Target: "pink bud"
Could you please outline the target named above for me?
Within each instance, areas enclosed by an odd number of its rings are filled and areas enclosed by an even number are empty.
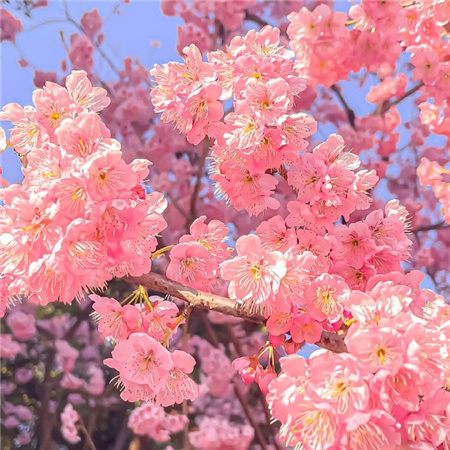
[[[299,350],[304,344],[304,342],[300,344],[293,342],[291,339],[287,341],[283,344],[284,349],[288,355],[295,354],[299,351]]]
[[[269,335],[269,341],[272,347],[276,347],[282,345],[286,340],[286,338],[284,334],[277,336],[270,334]]]
[[[255,379],[256,373],[255,369],[251,367],[246,367],[248,368],[243,369],[241,373],[241,377],[243,381],[247,384],[252,384]]]
[[[268,393],[268,386],[271,381],[276,378],[277,378],[277,374],[270,368],[269,368],[264,371],[264,374],[260,377],[258,381],[257,381],[262,393],[265,395]]]

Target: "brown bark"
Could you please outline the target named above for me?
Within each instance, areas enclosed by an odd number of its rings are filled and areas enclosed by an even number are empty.
[[[162,275],[154,273],[149,273],[139,277],[131,277],[127,280],[141,285],[153,291],[178,298],[188,303],[194,307],[219,312],[246,320],[262,324],[266,321],[263,316],[257,314],[253,314],[244,309],[241,304],[231,299],[217,295],[196,290],[174,281],[168,279]],[[346,352],[347,350],[343,336],[333,332],[323,331],[321,339],[315,344],[325,349],[338,353]]]

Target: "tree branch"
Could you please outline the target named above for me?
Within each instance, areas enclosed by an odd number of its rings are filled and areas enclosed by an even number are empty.
[[[416,92],[422,87],[424,86],[423,80],[422,82],[421,80],[418,84],[407,91],[400,97],[393,101],[389,102],[389,101],[384,103],[378,113],[378,114],[382,115],[386,113],[391,107],[396,105],[403,101],[405,99],[412,95]]]
[[[356,117],[354,111],[349,106],[342,94],[340,88],[335,84],[333,84],[330,88],[337,96],[346,113],[347,117],[349,123],[353,129],[357,130],[355,123],[355,119]]]
[[[209,152],[210,146],[210,142],[208,138],[204,140],[202,153],[198,165],[198,169],[196,175],[196,184],[195,184],[190,203],[190,212],[189,212],[191,219],[191,223],[196,217],[196,210],[197,200],[200,192],[200,188],[202,183],[202,178],[204,174],[204,169],[206,161],[207,156]],[[190,225],[188,223],[188,228]]]
[[[421,226],[413,230],[412,233],[415,234],[419,232],[424,232],[428,231],[435,230],[450,228],[450,225],[443,221],[436,224],[429,225],[425,226]]]
[[[232,382],[235,394],[239,401],[242,407],[244,413],[249,423],[254,430],[256,439],[259,443],[262,450],[266,450],[267,448],[266,440],[264,434],[263,434],[259,425],[255,420],[253,415],[248,405],[247,401],[238,384],[234,378],[230,381]],[[219,347],[219,340],[208,318],[205,315],[204,320],[206,331],[210,341],[215,347]]]
[[[139,277],[128,277],[126,280],[143,286],[149,289],[159,293],[172,296],[180,299],[195,307],[219,312],[253,322],[264,324],[266,320],[261,315],[248,312],[237,302],[231,299],[214,294],[202,292],[168,279],[162,275],[154,273],[149,273]],[[343,336],[323,330],[321,338],[316,344],[318,346],[336,353],[342,353],[347,351]]]
[[[270,25],[267,21],[256,15],[257,14],[250,13],[247,11],[246,11],[244,20],[251,21],[255,22],[257,24],[262,28],[265,26]]]

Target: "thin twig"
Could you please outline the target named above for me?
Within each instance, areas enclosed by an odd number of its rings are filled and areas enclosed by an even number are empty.
[[[356,117],[354,111],[349,106],[347,102],[343,96],[341,92],[340,87],[335,84],[333,84],[330,88],[337,96],[346,113],[347,117],[349,123],[353,129],[357,130],[356,124],[355,123],[355,119]]]
[[[59,19],[51,19],[47,20],[28,28],[25,29],[21,32],[26,33],[32,31],[48,24],[61,23],[67,23],[67,18],[63,18]]]
[[[397,105],[405,99],[412,95],[416,92],[422,87],[424,86],[423,80],[419,82],[419,83],[407,91],[400,97],[393,101],[382,104],[380,110],[375,112],[376,115],[377,113],[381,115],[385,114],[391,107]]]
[[[416,233],[420,232],[424,232],[434,230],[445,229],[450,228],[450,225],[448,224],[444,221],[434,224],[421,226],[413,230],[412,233],[416,234]]]
[[[196,176],[196,182],[191,198],[190,206],[190,210],[191,222],[193,221],[196,216],[196,207],[197,201],[199,194],[202,181],[202,177],[203,177],[206,159],[209,151],[210,145],[209,139],[205,139],[203,143],[203,148],[201,156],[198,164],[198,168]]]
[[[258,24],[261,28],[265,26],[270,25],[269,22],[268,22],[255,14],[246,11],[244,20],[251,21],[252,21]]]

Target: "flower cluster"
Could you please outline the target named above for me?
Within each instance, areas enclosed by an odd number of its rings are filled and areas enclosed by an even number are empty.
[[[169,414],[165,412],[164,408],[153,403],[149,402],[146,402],[133,410],[129,417],[128,424],[129,428],[137,435],[142,436],[147,436],[157,442],[165,442],[170,440],[172,434],[182,431],[189,419],[185,416],[180,414]]]
[[[430,161],[430,159],[423,157],[417,169],[417,174],[421,182],[425,186],[431,186],[437,199],[441,204],[444,217],[446,222],[450,223],[450,181],[446,181],[446,177],[448,180],[450,174],[450,170],[440,165],[438,161]]]
[[[324,322],[339,326],[345,314],[342,297],[345,290],[350,288],[364,290],[370,276],[402,270],[399,263],[408,259],[411,242],[406,233],[408,225],[406,220],[407,212],[397,201],[390,201],[386,207],[385,215],[381,210],[374,211],[363,221],[348,225],[339,225],[322,234],[302,228],[288,228],[290,215],[285,222],[279,215],[263,223],[256,229],[256,235],[242,236],[236,242],[237,256],[222,263],[220,267],[221,278],[230,281],[228,292],[230,297],[242,303],[246,309],[262,308],[266,316],[270,316],[268,323],[269,331],[276,336],[289,332],[295,342],[307,341],[313,343],[320,335],[320,328],[315,322]],[[301,330],[307,330],[306,336]]]
[[[224,32],[238,28],[242,25],[245,15],[247,9],[257,4],[257,0],[238,0],[234,1],[222,0],[209,1],[209,2],[194,0],[190,1],[182,0],[161,0],[161,7],[164,14],[170,16],[178,16],[185,21],[184,25],[178,27],[178,35],[177,50],[181,54],[184,47],[193,43],[203,52],[210,49],[210,27],[214,26],[214,22],[219,23],[223,27]]]
[[[246,450],[253,439],[254,435],[254,429],[247,425],[242,426],[228,422],[227,420],[206,417],[200,422],[198,431],[193,431],[189,433],[189,440],[195,447],[201,450]]]
[[[182,402],[186,399],[194,400],[198,394],[198,389],[195,383],[189,376],[195,365],[195,359],[185,351],[177,350],[171,352],[166,348],[172,336],[184,319],[184,315],[178,315],[179,311],[175,304],[167,301],[158,301],[158,297],[149,298],[143,288],[139,287],[126,301],[124,307],[114,299],[90,295],[94,303],[94,318],[97,319],[100,333],[105,337],[114,339],[117,343],[112,352],[112,357],[104,360],[104,364],[119,371],[117,385],[121,387],[121,398],[126,401],[154,401],[157,405],[168,406]]]
[[[349,353],[333,354],[322,351],[315,352],[308,361],[295,354],[281,359],[282,374],[270,384],[267,399],[273,416],[282,422],[281,435],[288,445],[311,449],[341,448],[345,449],[392,448],[396,445],[409,446],[420,445],[436,449],[450,438],[449,409],[450,394],[446,389],[450,369],[448,361],[448,308],[441,297],[419,287],[420,277],[415,279],[394,271],[391,275],[373,277],[365,293],[359,291],[347,292],[344,297],[345,307],[351,312],[356,323],[351,325],[345,340]]]
[[[79,415],[73,408],[72,404],[68,403],[61,414],[61,432],[65,440],[71,444],[75,444],[81,441],[81,438],[78,433],[77,425],[76,425],[79,420]]]
[[[378,179],[374,170],[370,171],[364,170],[354,172],[360,165],[360,159],[351,152],[345,151],[345,145],[341,136],[331,135],[325,142],[315,147],[312,153],[306,153],[300,156],[298,161],[288,173],[288,182],[297,192],[297,201],[288,203],[289,215],[285,222],[290,226],[305,226],[312,230],[330,229],[342,215],[346,221],[353,211],[367,209],[371,201],[368,191],[373,188]]]
[[[186,57],[184,64],[176,63],[171,63],[156,67],[150,71],[158,85],[151,92],[153,102],[156,112],[163,112],[161,119],[165,122],[173,122],[181,132],[186,134],[190,143],[197,144],[214,128],[223,115],[223,105],[218,101],[222,94],[222,88],[218,82],[212,66],[202,61],[202,55],[196,46],[191,45],[183,50]]]
[[[151,254],[157,245],[156,237],[167,225],[161,215],[167,204],[158,192],[147,193],[141,184],[148,175],[149,160],[136,160],[130,165],[123,161],[119,143],[110,137],[110,133],[97,114],[109,104],[105,89],[92,87],[84,71],[76,71],[67,77],[66,88],[47,82],[44,88],[36,90],[33,97],[35,106],[22,108],[14,103],[4,107],[0,117],[15,124],[10,136],[10,145],[27,160],[22,185],[10,185],[2,191],[2,249],[0,255],[0,269],[8,297],[16,298],[27,295],[30,301],[44,305],[52,301],[71,302],[75,298],[80,298],[83,291],[103,287],[113,276],[140,275],[149,271],[151,266]]]
[[[151,93],[155,109],[161,113],[162,122],[173,122],[180,131],[186,134],[189,141],[196,144],[202,141],[206,135],[215,140],[212,153],[211,178],[216,184],[216,190],[222,195],[238,210],[245,209],[252,215],[257,215],[268,207],[272,209],[279,207],[279,202],[271,196],[278,182],[277,178],[271,173],[281,169],[284,164],[292,164],[298,160],[298,151],[308,147],[305,139],[316,131],[316,121],[311,117],[302,113],[288,115],[294,107],[295,98],[304,88],[304,83],[293,73],[292,53],[280,45],[280,30],[266,25],[260,32],[250,31],[244,38],[238,37],[233,38],[226,52],[219,50],[209,53],[209,63],[202,62],[200,51],[192,45],[184,50],[186,57],[186,64],[170,63],[151,70],[157,84]],[[234,110],[225,116],[224,122],[219,121],[223,115],[222,102],[233,100]]]
[[[287,31],[291,46],[296,55],[295,67],[299,74],[307,80],[310,85],[322,84],[328,87],[338,80],[347,78],[349,72],[353,69],[352,65],[353,51],[350,31],[346,28],[347,13],[332,11],[328,5],[322,3],[312,11],[304,6],[298,13],[294,12],[288,15],[289,25]]]
[[[92,86],[82,71],[68,75],[65,89],[55,84],[58,73],[35,70],[34,108],[7,104],[0,117],[15,123],[8,138],[0,128],[0,154],[10,145],[21,157],[25,179],[21,187],[0,179],[2,194],[0,269],[0,315],[5,314],[0,342],[2,365],[2,424],[18,447],[42,438],[41,447],[49,448],[59,440],[90,446],[89,433],[99,423],[116,423],[117,415],[130,413],[128,427],[144,441],[166,442],[183,429],[196,449],[241,449],[276,446],[280,438],[290,447],[310,449],[450,449],[449,309],[442,297],[419,287],[424,271],[437,288],[448,289],[450,246],[448,226],[450,206],[448,157],[449,117],[450,2],[439,0],[412,2],[362,0],[343,13],[315,0],[260,2],[253,0],[161,0],[164,14],[180,16],[177,47],[185,62],[160,65],[150,71],[156,83],[150,93],[149,70],[132,57],[116,65],[103,50],[103,20],[96,8],[77,19],[65,8],[67,22],[78,27],[66,46],[68,60],[60,64],[65,77],[69,66],[90,73],[106,90]],[[195,294],[209,307],[235,304],[235,314],[265,323],[265,328],[216,311],[191,313],[190,306],[180,313],[178,300],[150,297],[142,286],[121,302],[114,299],[126,283],[113,277],[139,276],[153,267],[155,273],[144,278],[152,290]],[[14,42],[22,27],[20,10],[0,9],[1,40]],[[357,116],[346,91],[359,83],[370,105],[366,117]],[[32,426],[61,417],[61,433],[32,433]],[[296,355],[306,341],[339,353],[316,352],[308,361]],[[255,388],[267,399],[272,416],[281,424],[281,435],[271,426],[268,412],[255,400]],[[103,81],[95,65],[102,59],[115,71],[115,81]],[[120,402],[118,391],[104,388],[113,368],[122,400],[143,403],[139,406]],[[90,295],[91,304],[84,292],[107,286],[107,297]],[[47,0],[20,2],[25,11],[47,4]],[[183,402],[183,416],[164,408]],[[52,301],[70,303],[76,297],[82,304],[43,306]],[[105,446],[100,426],[91,439]],[[435,192],[419,189],[416,175]],[[396,199],[383,208],[387,189]],[[408,102],[416,105],[411,116],[404,115]],[[263,29],[248,31],[245,22],[253,22]],[[324,141],[313,138],[315,131],[330,136]],[[87,317],[92,305],[96,328]],[[84,423],[82,416],[89,410],[96,412]],[[280,20],[281,30],[265,25]],[[222,207],[221,194],[234,208]],[[17,298],[21,304],[4,311]],[[373,191],[378,178],[386,179]],[[30,64],[22,57],[20,67]]]

